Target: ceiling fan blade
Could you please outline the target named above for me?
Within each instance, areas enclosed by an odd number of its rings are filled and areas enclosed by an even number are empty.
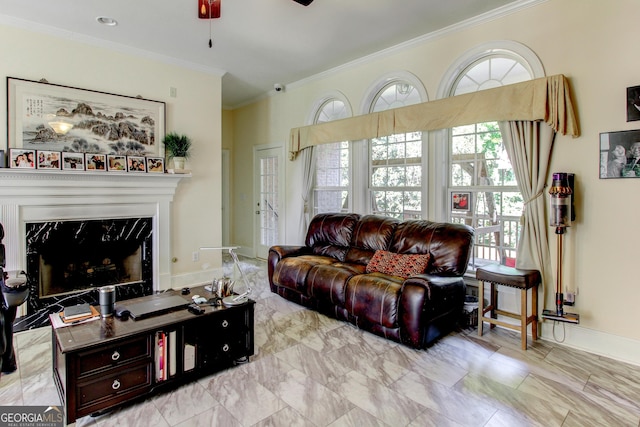
[[[296,2],[305,6],[307,6],[313,2],[313,0],[293,0]]]

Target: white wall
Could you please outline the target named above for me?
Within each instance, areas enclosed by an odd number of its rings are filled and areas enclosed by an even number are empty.
[[[638,265],[636,218],[640,208],[640,179],[599,180],[599,132],[640,129],[640,122],[626,123],[626,87],[640,85],[640,58],[632,30],[636,25],[639,9],[636,0],[616,0],[612,2],[597,0],[549,0],[511,14],[453,32],[443,32],[420,43],[406,45],[404,49],[347,65],[303,82],[287,85],[286,91],[234,111],[235,195],[252,194],[252,177],[243,166],[251,154],[251,147],[260,144],[287,143],[290,128],[303,125],[314,102],[330,91],[339,90],[349,99],[354,112],[358,112],[367,88],[381,76],[394,71],[406,70],[418,76],[425,86],[430,99],[435,99],[437,90],[448,67],[467,51],[483,43],[498,40],[512,40],[526,45],[539,56],[547,75],[564,74],[570,79],[575,96],[582,134],[580,138],[558,136],[550,170],[576,173],[576,200],[577,220],[565,237],[564,282],[568,289],[578,290],[576,310],[581,316],[580,326],[566,325],[565,344],[640,364],[640,330],[637,326],[638,303],[640,299],[640,281],[634,267]],[[298,220],[301,207],[299,161],[286,164],[287,187],[285,196],[288,203],[283,209],[286,220],[285,243],[300,243]],[[241,245],[253,245],[253,231],[250,227],[252,209],[236,198],[232,241]],[[554,284],[549,285],[545,307],[553,308]],[[543,336],[552,340],[552,323],[544,322]],[[555,261],[555,238],[550,229],[551,256]]]
[[[172,205],[171,244],[171,256],[178,260],[171,265],[174,286],[193,282],[201,277],[212,278],[210,273],[203,274],[203,270],[220,266],[220,254],[202,252],[198,263],[192,262],[192,252],[202,246],[221,245],[221,216],[220,209],[221,187],[220,167],[221,149],[221,76],[190,70],[131,54],[89,45],[48,34],[25,30],[6,25],[0,25],[0,76],[4,80],[0,87],[0,99],[6,99],[5,77],[14,77],[32,80],[46,79],[52,83],[129,96],[136,96],[166,102],[166,130],[187,134],[193,141],[193,156],[187,166],[193,171],[193,177],[181,180]],[[0,147],[6,147],[6,102],[0,102]],[[170,97],[170,87],[177,88],[177,97]]]

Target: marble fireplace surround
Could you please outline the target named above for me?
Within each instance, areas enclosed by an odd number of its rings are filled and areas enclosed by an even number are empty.
[[[171,203],[180,180],[191,175],[157,174],[130,174],[122,172],[83,172],[24,170],[2,168],[0,172],[0,221],[5,228],[6,270],[10,272],[24,270],[26,265],[26,222],[151,217],[153,226],[152,253],[153,291],[165,290],[171,287],[170,227],[171,221]]]

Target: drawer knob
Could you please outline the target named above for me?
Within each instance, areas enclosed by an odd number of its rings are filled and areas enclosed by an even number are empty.
[[[228,327],[229,323],[226,319],[224,321],[223,319],[222,326],[223,327],[225,328]]]
[[[224,352],[228,352],[229,350],[229,346],[228,344],[224,344],[224,347],[223,345],[222,349]]]
[[[115,361],[119,360],[120,356],[120,353],[118,351],[114,351],[114,352],[111,357],[113,361]]]
[[[120,381],[116,379],[113,383],[112,385],[112,389],[114,390],[118,390],[119,389],[121,385]]]

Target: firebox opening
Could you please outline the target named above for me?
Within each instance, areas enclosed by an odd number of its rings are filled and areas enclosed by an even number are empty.
[[[47,263],[41,255],[40,259],[39,283],[40,297],[44,297],[62,294],[94,287],[142,282],[142,252],[140,246],[133,254],[123,257],[119,254],[113,253],[109,255],[102,253],[79,255],[71,259],[51,264]]]
[[[73,293],[106,285],[119,285],[137,283],[152,283],[151,249],[152,239],[152,218],[134,218],[132,219],[114,219],[33,223],[27,224],[27,262],[31,279],[37,282],[33,284],[39,298],[44,298]]]

